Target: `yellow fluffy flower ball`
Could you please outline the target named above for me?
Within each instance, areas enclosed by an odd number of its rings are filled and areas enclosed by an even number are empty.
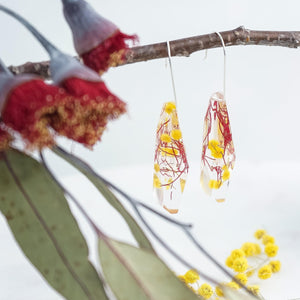
[[[208,185],[210,189],[219,189],[221,187],[222,183],[220,180],[213,180],[213,179],[209,181]]]
[[[167,134],[163,133],[165,134],[162,134],[160,138],[162,142],[169,143],[171,142],[171,137]]]
[[[278,260],[274,261],[276,260],[272,261],[270,261],[269,266],[270,264],[273,273],[279,272],[281,268],[281,262]]]
[[[239,274],[235,275],[235,278],[243,285],[245,285],[247,283],[248,279],[247,275],[243,273],[237,273]]]
[[[227,267],[231,268],[233,267],[233,263],[234,261],[232,257],[230,256],[228,257],[227,258],[225,262],[226,266],[229,266]]]
[[[219,146],[219,142],[216,140],[213,140],[209,141],[208,145],[208,149],[211,150],[211,155],[215,158],[222,158],[224,153],[224,149],[223,149]]]
[[[205,284],[202,284],[198,290],[198,294],[202,296],[204,299],[208,299],[213,295],[213,291],[212,287],[208,284],[204,283]]]
[[[193,270],[190,270],[186,272],[184,276],[185,280],[186,283],[190,283],[192,284],[196,282],[196,281],[200,279],[198,274],[197,272]]]
[[[261,248],[259,244],[255,243],[253,243],[253,244],[255,248],[255,255],[257,255],[261,253]]]
[[[262,229],[257,229],[259,230],[255,231],[254,236],[255,238],[260,239],[266,234],[266,231]]]
[[[169,102],[165,104],[165,109],[164,107],[165,112],[169,114],[175,109],[176,109],[176,106],[174,102]]]
[[[275,257],[277,254],[279,247],[276,245],[272,243],[268,243],[267,245],[266,243],[265,249],[265,253],[270,257]]]
[[[177,129],[175,129],[171,131],[171,137],[175,140],[180,140],[182,138],[182,134],[181,130]]]
[[[154,174],[153,177],[153,187],[156,188],[161,188],[161,184],[160,180],[156,174]]]
[[[249,242],[247,242],[243,244],[241,248],[244,252],[247,257],[249,256],[253,256],[255,254],[256,250],[256,248],[253,243]]]
[[[232,249],[231,255],[230,255],[233,260],[235,260],[237,258],[244,257],[246,256],[245,252],[241,249],[234,249],[233,251]]]
[[[156,163],[155,162],[154,167],[155,172],[159,172],[160,170],[160,166]]]
[[[240,272],[244,272],[248,267],[248,263],[246,258],[242,257],[240,258],[238,258],[234,260],[232,268],[235,270],[233,271]]]
[[[266,265],[262,267],[258,270],[258,276],[259,278],[264,280],[270,278],[272,274],[272,271],[271,266],[267,265]]]
[[[223,168],[224,171],[222,177],[223,181],[225,181],[229,179],[230,177],[230,172],[227,166],[225,165]]]
[[[262,243],[265,245],[269,243],[270,243],[274,244],[275,242],[275,238],[272,236],[265,234],[262,238]]]

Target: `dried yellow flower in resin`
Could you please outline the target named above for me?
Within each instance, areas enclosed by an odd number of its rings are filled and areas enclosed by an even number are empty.
[[[153,186],[159,202],[169,213],[178,213],[181,195],[183,193],[189,168],[183,143],[182,136],[178,121],[176,106],[174,102],[168,102],[164,104],[157,129],[156,136],[156,142],[154,162],[154,175]]]
[[[218,92],[213,94],[209,102],[209,106],[205,116],[202,154],[201,161],[201,185],[204,191],[209,195],[213,195],[218,202],[224,202],[226,192],[234,165],[235,159],[235,152],[232,140],[232,136],[226,102],[225,101],[222,93]]]

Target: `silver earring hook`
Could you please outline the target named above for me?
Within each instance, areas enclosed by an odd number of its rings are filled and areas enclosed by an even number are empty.
[[[226,86],[226,55],[225,44],[221,34],[219,32],[215,32],[219,37],[221,41],[223,49],[224,57],[224,73],[223,77],[224,75],[223,82],[223,92],[224,100],[226,100],[225,94]]]
[[[173,70],[172,65],[171,56],[171,52],[170,45],[169,41],[166,41],[167,45],[168,54],[168,58],[170,69],[171,76],[172,82],[173,91],[175,103],[177,107],[177,99],[175,85]]]

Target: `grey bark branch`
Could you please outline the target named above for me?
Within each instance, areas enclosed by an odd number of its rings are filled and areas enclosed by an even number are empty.
[[[226,47],[230,46],[247,45],[278,46],[282,47],[297,48],[300,46],[300,31],[258,31],[246,29],[242,26],[233,30],[220,32],[224,41]],[[216,33],[212,33],[176,40],[170,41],[171,56],[188,56],[197,51],[214,48],[223,47],[220,39]],[[134,47],[128,50],[125,61],[121,65],[168,57],[166,41],[162,43],[159,43],[142,46]],[[12,72],[16,74],[29,73],[36,74],[45,78],[49,78],[49,63],[46,61],[33,63],[29,62],[19,66],[11,66],[10,68]]]

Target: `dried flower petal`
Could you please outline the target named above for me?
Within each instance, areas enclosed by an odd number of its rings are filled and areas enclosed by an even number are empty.
[[[156,136],[156,146],[154,162],[154,170],[153,185],[160,204],[170,213],[177,213],[179,208],[180,199],[184,189],[189,168],[183,143],[181,132],[179,126],[175,102],[169,102],[164,104],[157,129]]]
[[[203,189],[207,194],[211,195],[213,192],[217,201],[222,203],[225,199],[225,194],[234,165],[235,159],[235,154],[227,109],[226,103],[224,99],[223,94],[218,92],[218,93],[213,94],[209,102],[209,106],[206,113],[204,123],[204,129],[203,144],[201,164],[201,185]]]

